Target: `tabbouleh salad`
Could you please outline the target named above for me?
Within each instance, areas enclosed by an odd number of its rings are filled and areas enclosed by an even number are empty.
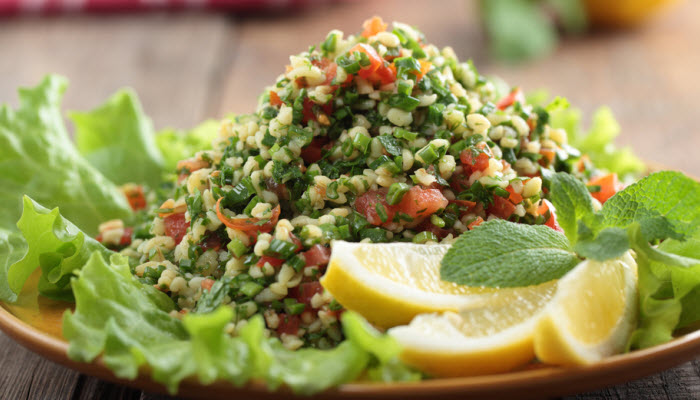
[[[459,62],[453,50],[428,44],[419,30],[398,22],[390,33],[381,19],[369,19],[362,34],[347,36],[335,30],[319,45],[291,58],[285,72],[261,95],[256,113],[225,120],[212,150],[204,151],[177,163],[178,181],[172,196],[162,203],[147,232],[134,236],[119,220],[102,223],[98,240],[114,248],[130,242],[121,252],[138,261],[132,271],[144,281],[169,294],[180,308],[179,313],[201,312],[226,303],[236,308],[235,318],[227,329],[233,335],[253,314],[263,314],[269,334],[279,337],[287,348],[311,347],[330,348],[343,339],[337,318],[344,309],[317,282],[329,260],[331,240],[372,242],[411,241],[415,243],[452,243],[458,235],[494,217],[559,229],[551,205],[544,199],[540,169],[565,170],[586,178],[592,171],[583,158],[572,168],[562,161],[581,155],[567,144],[566,131],[549,127],[545,109],[528,105],[518,87],[500,98],[491,82],[479,74],[471,62]],[[595,196],[603,201],[614,193],[615,182],[607,182]]]
[[[339,303],[319,282],[329,265],[333,242],[448,244],[437,279],[471,287],[527,287],[561,278],[583,260],[607,261],[634,253],[639,269],[639,323],[629,342],[634,349],[669,341],[674,330],[700,319],[690,304],[697,300],[696,279],[677,270],[698,265],[700,242],[695,233],[700,223],[700,185],[679,173],[662,172],[626,186],[645,166],[626,150],[615,150],[609,141],[613,118],[601,111],[595,120],[607,133],[582,140],[576,115],[562,114],[569,104],[561,97],[549,102],[527,100],[521,89],[481,75],[471,61],[460,62],[452,48],[432,46],[417,28],[396,21],[391,28],[376,16],[364,22],[362,32],[347,36],[333,29],[322,42],[291,58],[282,75],[259,98],[256,113],[228,117],[217,126],[212,144],[211,123],[185,135],[170,131],[155,136],[133,93],[121,91],[96,111],[70,115],[76,126],[76,150],[71,143],[58,106],[66,82],[50,75],[37,88],[20,90],[20,109],[0,108],[0,165],[24,165],[22,177],[14,170],[3,175],[8,215],[0,214],[0,299],[12,303],[38,264],[43,271],[37,287],[42,295],[76,302],[76,309],[64,315],[63,330],[72,360],[91,361],[100,355],[117,376],[134,378],[142,366],[149,366],[155,380],[174,390],[182,379],[196,374],[203,384],[223,379],[239,385],[253,378],[264,378],[272,388],[285,383],[297,392],[312,393],[361,377],[383,381],[416,380],[425,376],[401,363],[400,346]],[[493,243],[493,235],[510,232],[522,239]],[[15,231],[17,200],[24,194],[24,211]],[[502,248],[515,250],[508,254],[510,264],[503,264]],[[636,274],[630,291],[636,297]]]

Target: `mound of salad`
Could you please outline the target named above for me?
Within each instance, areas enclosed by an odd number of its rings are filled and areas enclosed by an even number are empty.
[[[631,350],[670,341],[674,331],[700,320],[700,249],[697,232],[700,217],[700,185],[678,172],[660,172],[634,183],[647,169],[628,149],[617,149],[611,142],[620,130],[607,108],[597,110],[589,130],[582,131],[580,113],[559,97],[549,101],[547,94],[524,95],[521,89],[481,75],[471,61],[460,62],[452,48],[431,45],[417,28],[396,22],[391,29],[377,16],[364,23],[362,32],[348,36],[334,29],[322,42],[297,55],[259,98],[256,112],[206,122],[190,131],[167,130],[156,134],[132,90],[121,90],[94,111],[70,113],[75,130],[72,142],[59,105],[67,83],[61,76],[47,76],[37,87],[20,90],[20,107],[0,107],[0,300],[12,303],[37,267],[42,268],[38,286],[41,296],[75,302],[75,311],[64,314],[63,329],[71,359],[89,362],[99,356],[118,377],[134,378],[144,366],[174,393],[182,379],[196,376],[204,385],[222,379],[241,386],[252,379],[264,379],[272,389],[284,384],[306,395],[358,379],[393,381],[428,379],[426,375],[401,363],[397,343],[338,302],[319,283],[330,258],[332,240],[378,243],[399,242],[454,244],[446,279],[475,286],[513,286],[504,277],[466,278],[453,254],[467,250],[459,239],[493,219],[549,227],[568,242],[581,259],[607,260],[634,249],[639,267],[639,323],[629,345]],[[536,261],[522,263],[530,285],[561,277],[567,268],[541,272]]]

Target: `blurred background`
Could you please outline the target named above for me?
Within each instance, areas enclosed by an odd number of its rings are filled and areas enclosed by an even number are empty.
[[[610,105],[623,129],[617,143],[631,145],[640,156],[700,176],[697,98],[700,91],[700,1],[653,0],[487,0],[399,1],[207,0],[0,0],[0,103],[16,104],[16,87],[36,84],[46,73],[57,73],[69,77],[71,84],[65,96],[65,109],[88,109],[97,106],[121,86],[132,86],[138,93],[146,111],[159,129],[167,127],[188,128],[207,118],[252,111],[258,94],[283,71],[289,56],[322,41],[330,29],[339,29],[348,34],[360,31],[363,20],[376,14],[388,21],[402,21],[422,29],[429,41],[441,46],[452,46],[460,59],[472,58],[482,74],[496,75],[528,92],[540,89],[568,98],[571,104],[583,110],[586,122],[598,105]]]

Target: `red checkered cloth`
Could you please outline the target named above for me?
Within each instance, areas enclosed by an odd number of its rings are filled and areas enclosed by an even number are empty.
[[[70,12],[110,12],[143,11],[167,9],[179,10],[184,9],[217,9],[229,11],[271,11],[283,9],[291,9],[306,5],[313,0],[0,0],[0,15],[12,15],[28,13],[33,14],[52,14]]]

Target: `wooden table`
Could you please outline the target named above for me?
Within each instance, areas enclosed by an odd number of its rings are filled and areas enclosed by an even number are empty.
[[[599,105],[607,104],[615,111],[623,130],[618,143],[632,146],[644,158],[666,164],[700,176],[700,135],[696,134],[698,94],[700,90],[700,23],[700,2],[686,2],[638,30],[594,33],[584,37],[567,39],[552,56],[529,64],[513,66],[500,65],[488,60],[475,3],[466,1],[443,1],[431,7],[417,1],[357,2],[322,5],[294,14],[235,16],[205,13],[74,16],[47,18],[0,19],[0,102],[16,104],[15,87],[36,84],[45,73],[61,73],[72,80],[65,98],[65,109],[87,109],[96,106],[119,87],[134,86],[157,128],[169,126],[187,128],[206,118],[251,111],[258,93],[282,71],[290,54],[304,50],[306,46],[321,41],[329,30],[336,27],[346,32],[356,31],[365,18],[375,13],[389,20],[399,20],[418,25],[433,43],[452,46],[460,58],[473,58],[481,72],[497,75],[528,90],[547,88],[553,93],[565,96],[588,115]],[[0,399],[154,399],[158,396],[91,378],[42,359],[0,334]],[[641,380],[573,397],[577,399],[687,399],[700,397],[700,358],[681,366]]]

